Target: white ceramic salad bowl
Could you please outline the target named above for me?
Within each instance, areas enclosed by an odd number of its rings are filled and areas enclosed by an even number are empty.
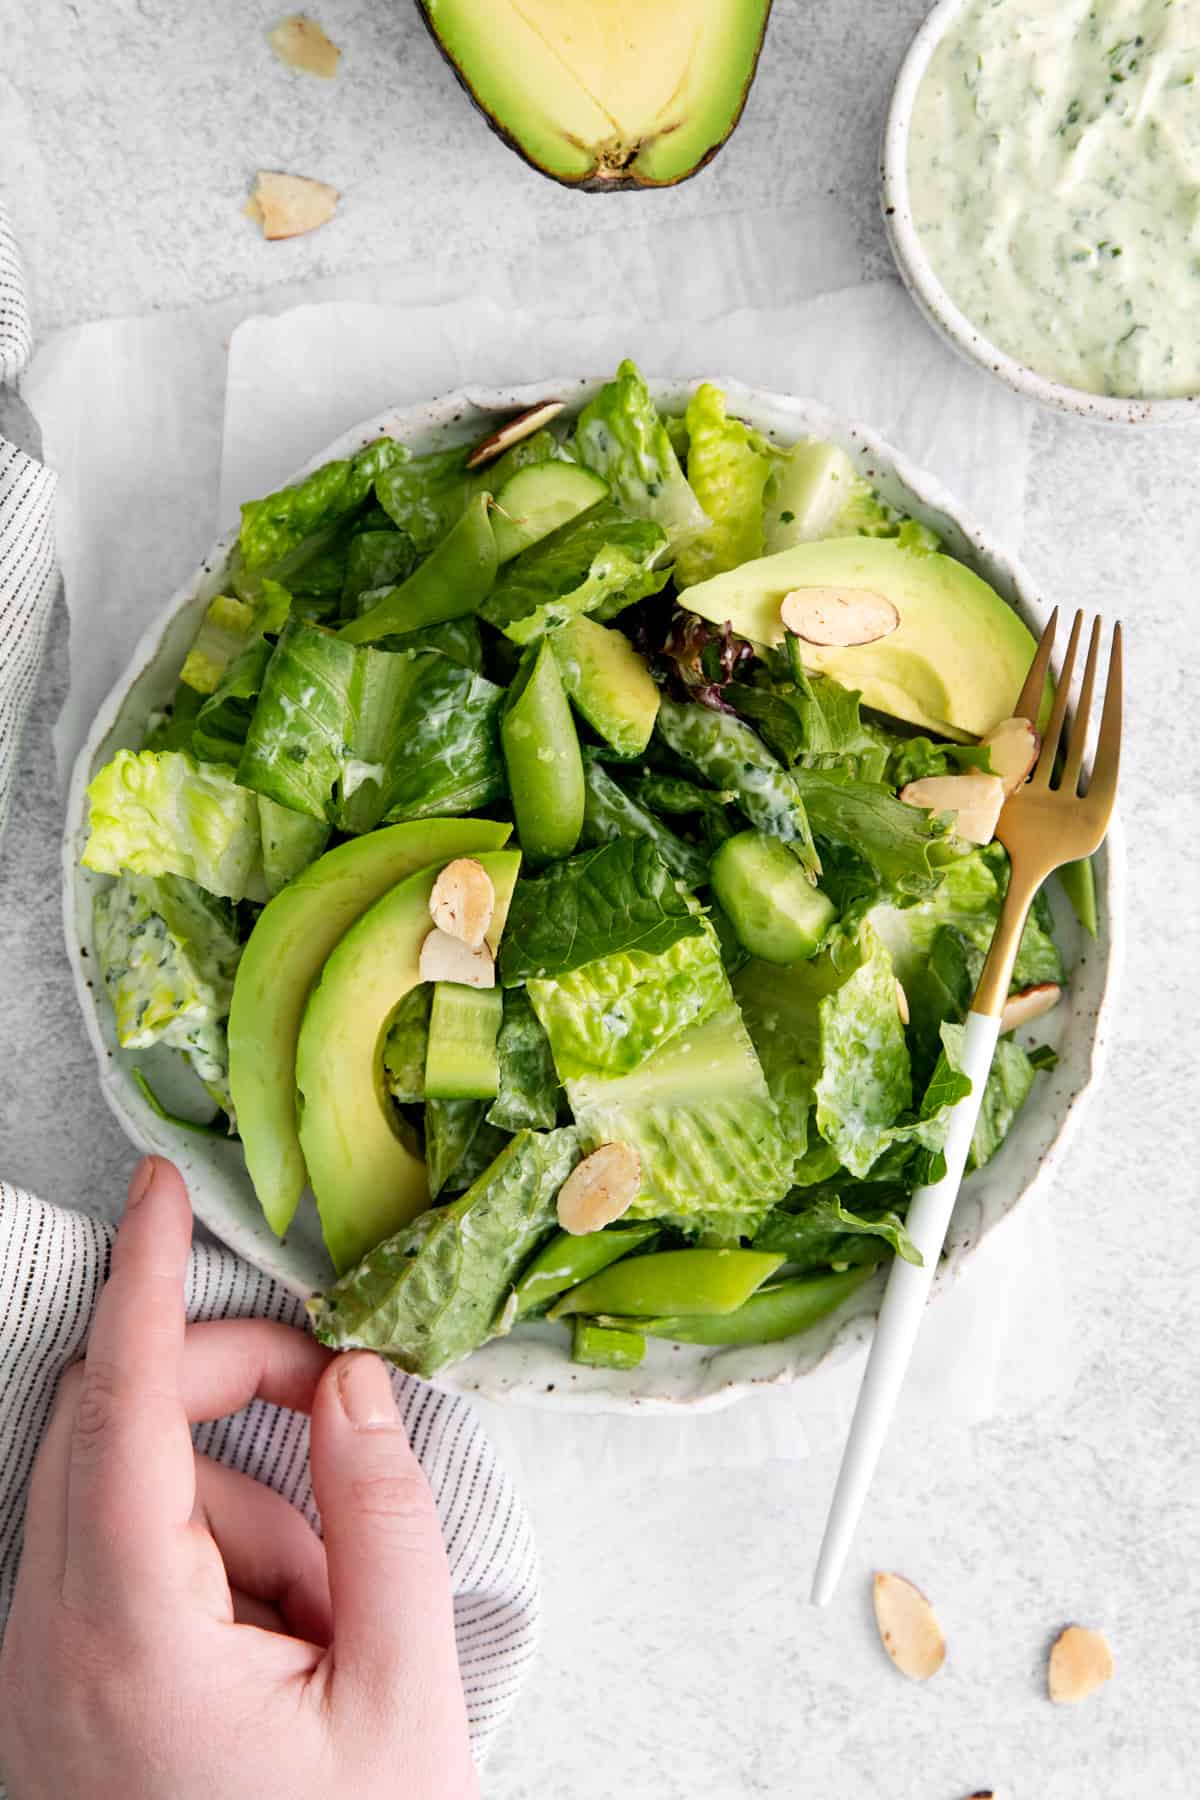
[[[72,772],[63,847],[65,928],[77,990],[108,1104],[137,1147],[170,1156],[185,1174],[197,1216],[234,1250],[302,1296],[329,1284],[330,1270],[310,1198],[283,1242],[276,1240],[263,1218],[236,1142],[196,1135],[157,1116],[133,1079],[132,1066],[142,1065],[160,1096],[184,1110],[199,1090],[167,1051],[117,1052],[113,1017],[99,977],[93,944],[92,902],[99,879],[79,862],[87,834],[87,784],[119,748],[140,743],[148,715],[167,703],[207,602],[222,589],[235,533],[220,542],[144,633],[125,672],[102,707]],[[878,1305],[882,1279],[876,1277],[834,1315],[797,1340],[751,1347],[702,1348],[651,1340],[644,1364],[629,1373],[572,1364],[560,1328],[536,1323],[492,1342],[435,1378],[441,1386],[527,1404],[592,1411],[718,1408],[764,1384],[788,1383],[866,1344]],[[1116,829],[1096,861],[1101,936],[1095,945],[1081,936],[1059,894],[1053,898],[1072,975],[1066,1001],[1038,1030],[1059,1052],[1058,1068],[1042,1076],[1000,1153],[964,1186],[935,1290],[944,1286],[1024,1196],[1049,1187],[1086,1097],[1100,1075],[1121,936],[1124,857]],[[716,377],[728,395],[730,409],[782,444],[811,435],[839,443],[886,499],[940,532],[950,552],[968,563],[1016,607],[1036,634],[1045,612],[1026,574],[961,513],[939,483],[913,467],[866,428],[839,420],[817,405]],[[419,407],[389,410],[347,432],[313,458],[302,474],[384,435],[397,437],[419,454],[479,439],[503,416],[555,396],[577,411],[602,383],[572,378],[509,390],[465,389]],[[693,383],[651,380],[653,396],[666,410],[682,410]]]

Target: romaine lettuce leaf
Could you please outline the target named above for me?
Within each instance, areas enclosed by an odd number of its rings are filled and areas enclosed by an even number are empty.
[[[601,389],[581,413],[576,426],[575,446],[581,461],[605,479],[627,513],[637,518],[652,519],[662,527],[675,551],[708,527],[708,517],[685,477],[668,432],[635,365],[628,360],[621,363],[616,378]]]
[[[356,533],[349,544],[340,596],[342,616],[351,617],[375,604],[373,598],[362,599],[374,590],[402,583],[415,569],[418,559],[416,547],[407,532],[400,530],[373,530]]]
[[[475,1182],[487,1170],[514,1135],[491,1124],[484,1111],[461,1155],[446,1172],[440,1191],[442,1195],[461,1193]],[[462,1104],[480,1106],[481,1112],[487,1102],[467,1102]],[[426,1101],[426,1106],[444,1104],[459,1104]]]
[[[405,1369],[427,1376],[475,1349],[492,1334],[504,1299],[524,1264],[555,1227],[555,1197],[581,1154],[578,1132],[567,1129],[548,1133],[520,1132],[462,1197],[424,1213],[408,1227],[373,1250],[309,1308],[317,1338],[338,1349],[360,1346],[383,1352]]]
[[[556,1069],[563,1082],[590,1073],[628,1075],[679,1034],[729,1002],[730,990],[715,936],[706,922],[703,934],[680,939],[658,954],[632,950],[601,957],[552,980],[529,980],[526,990],[551,1044]]]
[[[96,956],[113,1005],[119,1043],[126,1048],[144,1048],[159,1042],[187,1049],[196,1027],[218,1021],[228,1014],[241,947],[232,906],[189,881],[173,876],[148,877],[125,873],[111,886],[96,895],[94,906]]]
[[[107,874],[180,875],[219,896],[235,899],[264,897],[257,797],[235,781],[233,769],[217,764],[199,764],[187,753],[120,750],[96,775],[89,786],[90,836],[81,861],[90,869]]]
[[[694,702],[682,703],[663,696],[655,728],[664,743],[715,788],[735,793],[740,808],[754,827],[787,841],[814,883],[820,873],[820,864],[803,800],[792,777],[750,727],[734,716]]]
[[[846,778],[841,771],[794,768],[790,774],[815,837],[851,851],[871,867],[884,887],[898,895],[925,896],[935,891],[945,865],[963,856],[962,847],[949,830],[948,818],[902,802],[885,785]]]
[[[348,732],[352,706],[351,691],[359,665],[356,649],[334,634],[302,620],[290,619],[281,633],[262,678],[262,687],[238,765],[238,782],[292,809],[331,822],[334,795],[348,752]]]
[[[675,574],[677,586],[682,589],[763,555],[763,496],[771,471],[771,450],[767,441],[740,420],[727,416],[724,393],[706,382],[690,398],[685,419],[689,438],[687,480],[711,524],[680,547]]]
[[[822,1136],[837,1152],[840,1162],[856,1176],[864,1177],[886,1144],[888,1131],[912,1105],[911,1067],[904,1031],[898,1012],[894,973],[886,947],[867,924],[850,950],[858,965],[836,990],[818,1002],[821,1068],[815,1085],[816,1121]]]
[[[257,634],[251,636],[223,673],[213,691],[203,701],[196,714],[189,746],[200,760],[237,764],[249,732],[254,710],[274,648],[266,637]]]
[[[433,984],[422,982],[412,988],[399,1005],[388,1027],[382,1054],[384,1084],[394,1099],[401,1104],[423,1103],[425,1099],[425,1069]]]
[[[485,1102],[471,1099],[453,1100],[426,1098],[424,1112],[426,1165],[431,1200],[436,1200],[463,1162],[484,1119]]]
[[[733,976],[733,989],[779,1115],[781,1126],[797,1164],[808,1149],[809,1123],[821,1061],[818,1006],[821,999],[836,988],[841,978],[827,955],[783,968],[752,959]]]
[[[890,785],[899,789],[914,781],[974,770],[984,773],[994,773],[989,750],[985,744],[935,743],[926,736],[898,739],[888,762],[887,778]]]
[[[861,721],[860,695],[827,677],[809,675],[793,651],[796,640],[789,636],[786,657],[773,652],[771,660],[774,667],[786,662],[787,676],[765,683],[737,683],[727,688],[725,697],[742,716],[752,721],[770,747],[788,764],[814,769],[843,768],[859,780],[882,781],[891,747],[885,734]]]
[[[483,652],[479,624],[473,616],[465,616],[382,638],[372,647],[389,653],[436,651],[453,661],[479,672],[483,671]]]
[[[255,625],[255,608],[243,601],[227,595],[218,595],[208,604],[200,628],[181,669],[180,680],[202,694],[212,694],[228,664],[239,654]]]
[[[968,1169],[981,1168],[999,1149],[1032,1088],[1036,1071],[1029,1054],[1012,1039],[1002,1037],[998,1043],[986,1086],[979,1116],[973,1135]],[[943,1025],[941,1034],[947,1063],[956,1071],[961,1071],[962,1045],[966,1026],[948,1022]]]
[[[704,929],[697,907],[647,839],[620,838],[552,865],[544,875],[517,882],[500,951],[500,972],[505,987],[519,986],[530,979],[562,976],[599,957],[636,949],[652,954],[666,950],[680,938],[699,935]]]
[[[950,924],[981,957],[990,946],[1008,877],[1008,858],[1002,846],[995,843],[956,858],[942,869],[937,889],[914,905],[898,908],[885,901],[871,909],[870,920],[890,948],[897,976],[906,990],[919,982],[939,928]],[[1022,937],[1012,983],[1014,991],[1046,981],[1062,982],[1065,977],[1063,959],[1049,931],[1045,906],[1035,906]]]
[[[639,804],[652,813],[693,818],[697,828],[702,834],[708,860],[723,841],[743,827],[735,811],[738,796],[730,790],[716,791],[682,777],[650,769],[632,778],[631,789]]]
[[[529,547],[502,568],[494,587],[479,609],[482,617],[517,643],[526,644],[577,615],[590,614],[604,621],[639,599],[659,592],[669,577],[671,568],[662,566],[668,544],[661,528],[647,520],[627,518],[611,503],[603,503]]]
[[[383,438],[365,447],[352,458],[330,462],[289,488],[243,505],[239,544],[241,568],[250,577],[275,574],[310,548],[313,554],[326,546],[321,536],[342,523],[368,500],[379,476],[408,460],[408,451],[391,439]]]
[[[586,791],[582,840],[585,845],[596,845],[621,836],[644,837],[652,843],[667,866],[692,888],[707,883],[709,857],[705,852],[681,839],[627,792],[609,773],[597,757],[585,750],[584,759]]]
[[[812,1190],[795,1212],[783,1207],[772,1210],[754,1238],[754,1248],[781,1253],[799,1269],[877,1261],[890,1249],[905,1260],[920,1267],[924,1259],[912,1242],[900,1213],[892,1207],[873,1207],[865,1200],[871,1189],[869,1183],[854,1194],[855,1210],[848,1208],[836,1191]]]
[[[560,1086],[549,1041],[524,988],[505,991],[503,1016],[497,1043],[499,1090],[486,1115],[488,1122],[507,1132],[552,1129],[557,1121]]]
[[[679,1034],[631,1074],[619,1077],[587,1076],[567,1083],[568,1100],[588,1148],[616,1139],[633,1145],[641,1160],[642,1188],[626,1217],[664,1219],[689,1232],[712,1231],[728,1238],[755,1231],[766,1211],[788,1191],[794,1157],[783,1135],[763,1074],[737,1006],[732,999],[706,1020]]]
[[[396,526],[410,538],[420,556],[427,555],[459,520],[472,498],[481,492],[495,493],[516,469],[562,456],[561,448],[550,431],[541,431],[515,445],[494,461],[473,472],[466,467],[472,446],[460,446],[394,465],[380,475],[375,489],[378,502]]]
[[[316,860],[326,847],[330,833],[326,823],[281,806],[263,794],[258,796],[265,886],[268,896],[272,897]]]
[[[469,813],[505,796],[507,787],[498,734],[505,691],[475,671],[434,652],[417,659],[415,679],[409,689],[406,709],[398,726],[386,760],[385,821],[390,822]]]

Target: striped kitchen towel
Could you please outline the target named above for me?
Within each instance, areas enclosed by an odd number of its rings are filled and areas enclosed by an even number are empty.
[[[538,1609],[538,1568],[529,1524],[513,1488],[467,1402],[398,1372],[393,1378],[402,1415],[431,1487],[446,1541],[454,1594],[455,1629],[476,1758],[512,1706],[533,1653]],[[0,1632],[7,1616],[19,1557],[29,1475],[61,1372],[80,1355],[106,1270],[113,1227],[85,1212],[54,1206],[0,1181]],[[35,683],[56,579],[52,536],[53,476],[0,437],[0,830],[5,818],[21,729]],[[197,1449],[274,1487],[319,1528],[308,1472],[308,1418],[257,1401],[235,1416],[196,1428]],[[194,1245],[185,1290],[191,1319],[257,1316],[304,1326],[304,1305],[266,1276],[219,1247]],[[0,383],[18,376],[30,353],[30,329],[15,245],[0,207]]]

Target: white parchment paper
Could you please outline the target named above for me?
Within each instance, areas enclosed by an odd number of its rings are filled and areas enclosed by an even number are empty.
[[[386,269],[297,295],[286,290],[185,313],[83,326],[48,343],[23,385],[41,426],[46,458],[60,475],[60,543],[71,626],[71,689],[55,735],[63,773],[148,616],[189,574],[244,500],[270,490],[344,428],[392,403],[417,402],[464,383],[496,385],[572,373],[605,373],[626,353],[657,374],[735,376],[752,384],[808,395],[873,426],[946,483],[1002,540],[1020,549],[1030,415],[1022,401],[945,352],[895,283],[853,287],[854,258],[834,215],[792,222],[750,216],[679,227],[652,240],[639,232],[600,233],[566,260],[550,245],[534,265]],[[1031,1207],[1005,1223],[929,1314],[902,1405],[911,1419],[964,1425],[1032,1407],[1068,1392],[1076,1374],[1049,1213]],[[860,1371],[855,1363],[703,1418],[565,1418],[481,1403],[489,1428],[516,1468],[543,1490],[577,1483],[806,1456],[832,1446],[845,1430]],[[806,249],[817,237],[823,246],[818,269]],[[579,294],[592,296],[596,311],[580,316]]]

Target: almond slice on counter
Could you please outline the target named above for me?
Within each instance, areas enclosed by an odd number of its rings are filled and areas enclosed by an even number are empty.
[[[423,941],[419,958],[419,976],[422,981],[445,981],[482,989],[495,988],[495,966],[493,957],[485,945],[474,949],[436,926]]]
[[[1057,983],[1047,982],[1032,986],[1009,996],[1005,1001],[1001,1016],[1000,1031],[1004,1033],[1032,1023],[1046,1014],[1058,1004],[1062,993],[1061,987]]]
[[[946,1652],[945,1639],[930,1602],[910,1581],[892,1572],[876,1572],[873,1584],[873,1601],[876,1620],[883,1646],[896,1667],[912,1680],[929,1680],[942,1667]]]
[[[299,71],[308,73],[322,79],[333,79],[337,74],[341,51],[316,21],[306,15],[297,13],[285,17],[266,34],[269,45],[282,62]]]
[[[973,771],[957,775],[926,777],[907,784],[900,792],[899,798],[908,804],[937,812],[952,812],[955,816],[955,834],[966,841],[982,845],[992,841],[1005,798],[1004,785],[999,777]]]
[[[1113,1677],[1114,1664],[1111,1648],[1102,1633],[1076,1625],[1069,1625],[1058,1635],[1051,1648],[1048,1666],[1048,1695],[1054,1704],[1074,1704],[1089,1696]]]
[[[795,589],[784,596],[781,606],[781,617],[786,628],[804,641],[820,647],[855,647],[867,645],[891,634],[900,625],[900,616],[892,602],[882,595],[866,589],[815,586]]]
[[[640,1160],[632,1145],[618,1141],[603,1144],[580,1162],[563,1183],[557,1198],[557,1215],[561,1229],[573,1235],[582,1235],[601,1229],[623,1215],[636,1198],[641,1186]]]
[[[1002,780],[1005,796],[1011,795],[1021,786],[1032,771],[1040,751],[1041,739],[1033,724],[1027,719],[1015,716],[1004,720],[990,731],[982,744],[988,749],[993,772]]]
[[[264,237],[271,241],[289,238],[315,230],[333,217],[339,196],[338,191],[328,184],[317,180],[276,171],[258,171],[255,186],[244,213],[261,224]]]
[[[896,977],[895,984],[897,1011],[902,1024],[906,1027],[910,1022],[910,1010],[906,993],[900,981]]]
[[[431,895],[429,909],[433,924],[448,935],[475,950],[484,944],[495,911],[495,891],[491,878],[479,862],[471,858],[458,858],[448,864],[437,877]]]
[[[514,444],[535,433],[561,413],[566,403],[556,400],[547,400],[533,407],[507,421],[476,445],[467,460],[466,467],[472,470],[493,460]]]

